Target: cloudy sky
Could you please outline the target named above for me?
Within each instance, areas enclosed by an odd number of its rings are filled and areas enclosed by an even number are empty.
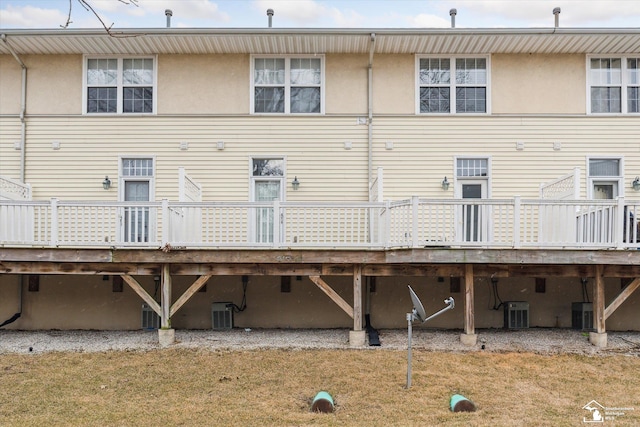
[[[529,27],[550,27],[554,25],[553,8],[561,7],[560,27],[588,27],[631,28],[640,26],[640,0],[346,0],[95,0],[86,0],[105,23],[116,28],[145,28],[166,26],[165,8],[173,10],[172,27],[199,28],[207,27],[244,28],[267,27],[266,9],[274,9],[273,26],[292,28],[421,28],[450,27],[449,9],[457,8],[456,26],[460,28]],[[71,28],[94,28],[102,25],[96,17],[76,0],[0,0],[0,28],[57,28],[66,23],[71,3]]]

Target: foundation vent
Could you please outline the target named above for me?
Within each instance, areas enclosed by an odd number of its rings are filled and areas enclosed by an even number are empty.
[[[158,329],[160,326],[160,316],[147,304],[142,304],[142,313],[141,317],[142,321],[142,329]]]
[[[515,301],[517,302],[504,302],[504,327],[507,329],[524,329],[529,328],[529,302]]]
[[[593,304],[586,302],[573,302],[572,305],[572,328],[580,330],[589,330],[593,329]]]
[[[228,302],[216,302],[212,304],[212,329],[217,330],[227,330],[233,328],[233,304]]]

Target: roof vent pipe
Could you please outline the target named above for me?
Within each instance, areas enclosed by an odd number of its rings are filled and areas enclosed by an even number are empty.
[[[457,13],[457,9],[453,8],[449,10],[449,12],[451,19],[451,28],[455,28],[455,17]]]
[[[272,26],[272,19],[274,14],[274,10],[272,9],[268,9],[266,13],[267,13],[268,19],[268,27],[271,28]]]
[[[555,16],[555,26],[556,28],[559,27],[559,16],[561,12],[561,8],[559,7],[557,7],[553,9],[553,13]]]
[[[171,24],[172,10],[168,9],[165,10],[166,20],[166,27],[169,28],[171,27]]]

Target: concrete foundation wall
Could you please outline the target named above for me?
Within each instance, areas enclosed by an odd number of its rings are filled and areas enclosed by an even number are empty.
[[[84,329],[115,330],[140,329],[142,300],[126,283],[122,292],[112,292],[112,277],[94,276],[41,275],[38,292],[29,291],[27,277],[6,274],[0,276],[0,323],[20,310],[20,287],[22,287],[22,317],[3,328],[28,330],[47,329]],[[279,276],[250,276],[246,292],[247,307],[244,311],[234,313],[234,326],[242,328],[353,328],[353,320],[306,277],[291,277],[290,292],[281,292],[281,280]],[[478,277],[475,281],[475,328],[500,328],[504,327],[503,306],[493,309],[502,301],[525,301],[529,303],[530,327],[571,327],[571,303],[582,301],[582,285],[579,278],[546,278],[546,293],[536,293],[534,278],[500,279],[497,284],[498,294],[496,298],[490,278]],[[463,283],[460,293],[450,291],[450,278],[422,277],[385,277],[376,279],[375,290],[370,296],[370,315],[372,324],[376,329],[406,327],[406,313],[411,311],[412,305],[407,288],[409,283],[421,299],[429,315],[444,307],[443,299],[453,295],[457,307],[426,323],[423,327],[462,329],[464,316]],[[212,327],[211,303],[226,302],[240,306],[243,298],[243,284],[240,276],[215,276],[208,281],[205,292],[197,292],[172,318],[172,327],[179,329],[207,329]],[[640,292],[635,292],[606,322],[607,330],[640,330]],[[353,304],[352,277],[322,277],[346,302]],[[197,277],[173,277],[173,302],[177,299]],[[621,289],[621,279],[607,279],[605,293],[607,305],[617,296]],[[139,281],[150,295],[160,296],[152,277],[137,277]],[[592,301],[592,279],[587,283],[588,297]]]

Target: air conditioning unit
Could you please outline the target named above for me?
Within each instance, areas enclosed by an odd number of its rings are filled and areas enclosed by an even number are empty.
[[[586,302],[573,302],[572,305],[572,328],[580,330],[589,330],[593,329],[593,304]]]
[[[504,328],[509,329],[522,329],[529,328],[529,303],[520,301],[504,302]]]
[[[160,325],[160,316],[147,304],[142,304],[142,329],[159,329]]]
[[[225,330],[233,328],[233,304],[229,302],[213,302],[212,305],[212,329],[217,330]]]

